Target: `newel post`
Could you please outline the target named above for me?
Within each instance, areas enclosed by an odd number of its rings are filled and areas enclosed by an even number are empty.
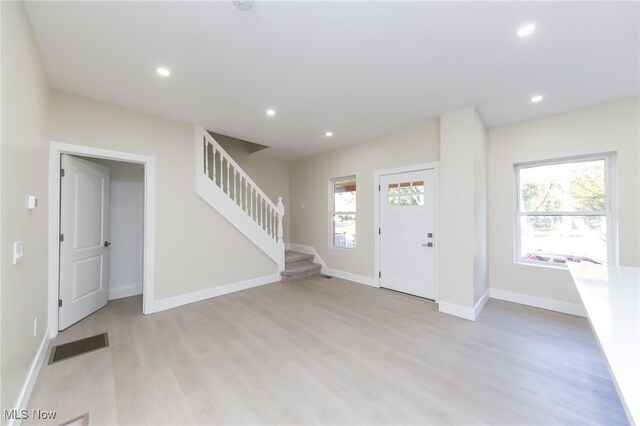
[[[277,242],[283,242],[283,218],[285,213],[285,209],[283,204],[282,201],[282,197],[278,197],[277,210]]]

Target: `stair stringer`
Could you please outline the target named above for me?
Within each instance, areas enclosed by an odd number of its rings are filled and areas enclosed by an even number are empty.
[[[245,236],[275,262],[278,266],[278,272],[284,271],[285,265],[285,243],[281,241],[279,242],[274,239],[259,225],[233,200],[205,174],[200,172],[204,163],[204,156],[202,148],[202,133],[196,129],[196,177],[196,193],[206,202],[240,231]]]

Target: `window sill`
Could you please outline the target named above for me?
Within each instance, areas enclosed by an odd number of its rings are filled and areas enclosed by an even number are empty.
[[[568,270],[566,263],[564,264],[559,264],[540,262],[514,261],[514,264],[518,265],[535,267],[539,267],[548,269],[563,270]]]
[[[330,249],[340,250],[343,251],[354,252],[358,249],[356,248],[347,248],[341,247],[329,246]]]

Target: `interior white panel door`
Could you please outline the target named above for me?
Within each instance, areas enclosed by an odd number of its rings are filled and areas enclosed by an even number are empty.
[[[108,300],[109,242],[109,207],[110,173],[108,168],[70,155],[62,155],[61,165],[65,172],[61,179],[60,210],[60,228],[63,239],[60,243],[60,268],[59,295],[63,305],[59,307],[59,330],[63,330],[106,305]]]
[[[435,300],[437,295],[436,280],[436,262],[434,242],[435,214],[434,169],[380,176],[380,286],[390,289]]]

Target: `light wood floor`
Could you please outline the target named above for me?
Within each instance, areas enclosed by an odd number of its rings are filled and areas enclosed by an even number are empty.
[[[586,319],[494,300],[489,301],[476,323],[439,313],[432,302],[382,289],[371,288],[338,279],[315,278],[272,284],[147,316],[141,315],[141,297],[120,299],[58,335],[54,345],[108,331],[111,347],[52,365],[42,367],[28,409],[57,410],[55,425],[89,411],[91,424],[500,424],[568,424],[625,424],[626,419],[605,364]]]

